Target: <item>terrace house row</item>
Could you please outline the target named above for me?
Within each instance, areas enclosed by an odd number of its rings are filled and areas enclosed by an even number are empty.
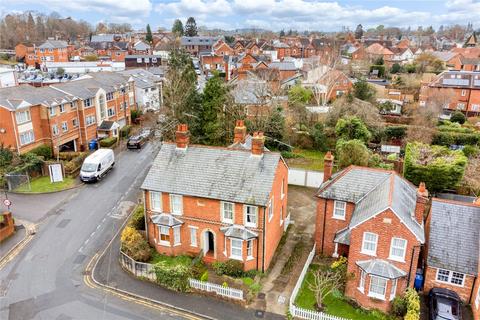
[[[43,144],[53,146],[55,152],[65,150],[76,151],[88,149],[89,140],[104,136],[118,136],[120,128],[130,123],[130,109],[135,107],[135,86],[133,80],[116,73],[101,72],[84,76],[81,80],[45,87],[36,88],[26,85],[4,88],[0,89],[0,143],[11,148],[21,154],[29,151]]]
[[[235,142],[230,148],[194,145],[190,145],[187,125],[179,125],[176,132],[176,143],[164,143],[159,152],[142,186],[144,192],[146,215],[146,228],[149,243],[160,253],[170,255],[202,255],[204,260],[208,263],[233,259],[241,262],[245,270],[254,269],[264,271],[268,268],[281,237],[289,221],[287,210],[287,196],[288,170],[287,166],[279,153],[267,151],[264,147],[264,137],[262,133],[257,133],[252,136],[246,135],[246,128],[243,121],[237,121],[235,132]]]

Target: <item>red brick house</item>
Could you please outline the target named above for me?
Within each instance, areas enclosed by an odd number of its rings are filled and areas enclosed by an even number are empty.
[[[355,276],[347,282],[345,294],[356,301],[364,308],[386,311],[390,309],[392,299],[413,285],[421,245],[424,243],[423,213],[427,200],[427,192],[422,184],[418,191],[414,186],[393,171],[363,167],[351,166],[331,176],[333,157],[329,152],[325,158],[325,178],[317,193],[317,216],[315,237],[318,253],[335,257],[342,255],[348,257],[348,272]]]
[[[466,197],[459,197],[453,200],[434,198],[426,221],[427,241],[425,259],[426,269],[424,290],[428,291],[435,287],[445,288],[456,292],[464,302],[472,305],[472,310],[478,309],[478,282],[480,262],[479,246],[480,236],[480,198]]]
[[[242,146],[229,148],[194,145],[190,145],[187,125],[179,125],[176,132],[176,142],[163,144],[142,186],[145,198],[146,228],[149,243],[160,253],[170,255],[202,255],[207,263],[232,259],[242,262],[245,270],[258,270],[265,271],[269,266],[280,239],[284,231],[287,217],[287,194],[288,168],[280,154],[264,150],[264,137],[262,133],[255,133],[251,139],[249,148],[245,147],[246,137],[246,127],[238,121],[235,130],[235,145]]]

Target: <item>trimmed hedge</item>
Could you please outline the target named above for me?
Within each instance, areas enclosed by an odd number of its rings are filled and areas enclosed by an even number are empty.
[[[480,145],[480,133],[464,133],[452,131],[440,131],[433,136],[432,144],[445,146],[449,146],[453,144],[458,145]]]
[[[416,185],[424,181],[428,190],[432,192],[439,192],[448,189],[453,189],[459,184],[463,177],[467,163],[467,159],[462,151],[452,151],[445,147],[441,146],[432,146],[420,143],[409,143],[406,148],[404,167],[404,177]]]
[[[29,153],[32,153],[38,156],[40,156],[44,158],[45,159],[51,159],[53,156],[53,148],[47,145],[41,145],[31,150]]]
[[[407,132],[407,126],[403,126],[402,125],[398,126],[389,126],[385,128],[384,133],[387,139],[402,139],[406,136]]]
[[[107,138],[100,140],[99,145],[100,143],[100,147],[108,148],[112,146],[117,142],[117,138],[115,137],[110,137],[108,138]]]
[[[182,264],[171,265],[164,261],[161,261],[154,266],[157,282],[161,285],[173,290],[183,292],[187,292],[190,288],[188,278],[192,277],[191,268]]]
[[[72,174],[77,170],[79,169],[85,159],[89,154],[88,152],[84,152],[82,153],[78,153],[78,155],[69,161],[64,164],[64,169],[67,174]]]
[[[131,125],[128,125],[124,126],[124,127],[120,129],[119,134],[120,132],[120,137],[128,137],[132,128],[132,126]]]

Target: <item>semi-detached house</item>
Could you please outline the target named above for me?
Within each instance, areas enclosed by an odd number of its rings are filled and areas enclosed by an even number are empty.
[[[269,266],[280,239],[287,225],[287,196],[288,170],[287,166],[279,153],[264,150],[264,136],[260,133],[254,134],[247,143],[246,128],[240,120],[235,129],[235,144],[230,148],[193,145],[189,144],[188,129],[186,125],[179,125],[176,132],[176,143],[164,143],[161,148],[142,186],[144,192],[146,215],[146,228],[149,243],[160,253],[170,255],[201,255],[207,263],[232,259],[241,261],[245,270],[266,270]]]
[[[36,88],[26,85],[0,89],[0,143],[22,154],[44,144],[54,147],[54,151],[69,150],[75,151],[86,150],[90,140],[103,136],[118,136],[118,129],[130,123],[130,108],[135,106],[135,86],[134,81],[119,74],[104,72],[86,76],[81,80],[45,87]]]
[[[331,176],[333,156],[328,153],[325,160],[325,179],[317,193],[316,249],[318,253],[335,257],[342,255],[348,257],[347,271],[355,276],[347,282],[345,294],[359,303],[362,307],[386,311],[390,309],[393,298],[402,294],[406,288],[413,286],[421,247],[425,242],[423,216],[428,195],[423,183],[418,189],[393,171],[370,168],[351,166]]]

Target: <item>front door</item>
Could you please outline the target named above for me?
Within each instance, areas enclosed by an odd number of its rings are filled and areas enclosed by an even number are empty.
[[[214,252],[214,237],[212,232],[208,232],[207,235],[208,233],[208,248],[209,250],[207,251],[211,251],[212,255]]]

